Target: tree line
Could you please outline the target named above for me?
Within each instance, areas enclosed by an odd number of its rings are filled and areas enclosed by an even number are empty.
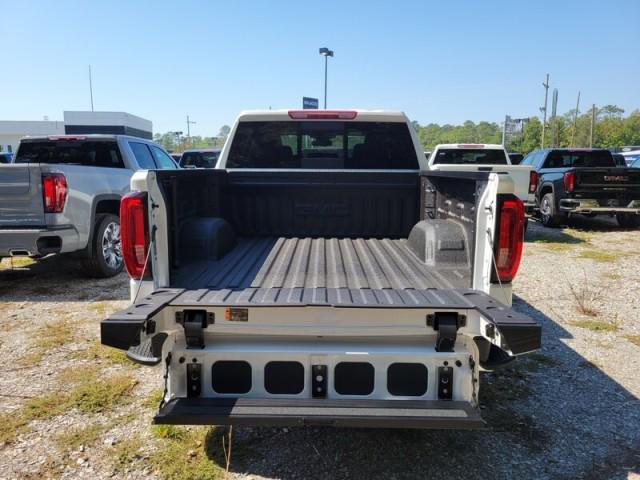
[[[595,109],[595,117],[592,140],[591,127],[592,114],[591,109],[575,117],[575,109],[548,120],[545,129],[545,147],[553,146],[564,147],[599,147],[608,148],[626,145],[640,145],[640,110],[635,110],[625,117],[623,109],[615,105],[607,105]],[[502,140],[502,126],[494,122],[481,121],[477,123],[469,120],[460,125],[440,124],[432,123],[423,126],[414,121],[413,125],[425,150],[431,150],[435,145],[443,143],[490,143],[499,144]],[[229,125],[224,125],[216,136],[207,137],[197,136],[186,137],[174,132],[158,133],[154,135],[154,140],[170,152],[180,152],[193,148],[222,148],[230,131]],[[507,149],[511,152],[519,152],[524,154],[541,147],[542,131],[542,120],[534,115],[525,124],[521,132],[507,136]]]
[[[577,116],[574,124],[575,109],[569,111],[563,115],[548,119],[545,129],[545,138],[544,147],[597,147],[608,148],[626,145],[640,145],[640,110],[635,110],[625,117],[623,108],[613,105],[607,105],[595,109],[593,136],[591,140],[591,126],[592,114],[591,109]],[[423,126],[413,122],[423,147],[428,150],[441,143],[502,143],[502,126],[494,122],[482,121],[478,123],[467,121],[460,125],[440,125],[433,123]],[[511,152],[519,152],[524,154],[541,147],[542,135],[542,120],[534,115],[524,126],[521,133],[512,134],[507,137],[507,149]]]

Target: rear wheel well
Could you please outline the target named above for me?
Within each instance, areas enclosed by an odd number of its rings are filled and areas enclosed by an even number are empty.
[[[114,215],[119,216],[120,200],[114,199],[109,200],[100,200],[96,206],[94,219],[97,215],[109,213]]]
[[[541,188],[540,193],[539,195],[540,199],[546,194],[549,193],[553,193],[553,190],[551,186],[547,185]]]

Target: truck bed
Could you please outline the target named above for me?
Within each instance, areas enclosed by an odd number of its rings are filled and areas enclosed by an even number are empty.
[[[290,304],[396,306],[419,306],[439,304],[451,295],[454,287],[440,272],[422,262],[409,248],[407,239],[367,239],[252,237],[239,239],[237,246],[220,260],[188,263],[181,266],[172,282],[172,287],[186,289],[173,303],[182,305],[196,303],[211,305],[256,304]],[[455,269],[448,274],[456,274]]]

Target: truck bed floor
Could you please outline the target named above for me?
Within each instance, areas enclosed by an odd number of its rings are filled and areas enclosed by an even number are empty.
[[[395,306],[421,306],[428,304],[460,303],[459,299],[447,299],[449,295],[457,296],[450,283],[432,267],[423,263],[409,250],[406,239],[277,238],[253,237],[241,239],[236,247],[221,260],[184,264],[172,282],[172,287],[184,288],[185,292],[171,303],[176,304],[287,304]]]

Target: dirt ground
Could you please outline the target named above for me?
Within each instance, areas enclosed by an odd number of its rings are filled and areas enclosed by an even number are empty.
[[[546,229],[535,223],[528,229],[522,265],[514,286],[514,308],[537,318],[543,325],[543,350],[522,358],[497,372],[482,375],[480,398],[488,429],[479,431],[420,431],[311,428],[234,428],[229,478],[248,479],[367,478],[520,479],[640,479],[640,230],[619,230],[611,219],[581,219],[564,229]],[[74,261],[53,257],[35,262],[4,259],[0,265],[0,355],[7,363],[0,376],[0,479],[28,478],[115,479],[159,478],[180,479],[223,478],[229,431],[215,428],[151,427],[151,419],[158,404],[162,368],[139,367],[129,362],[120,352],[99,346],[99,320],[128,304],[128,283],[125,274],[104,281],[81,277]]]

